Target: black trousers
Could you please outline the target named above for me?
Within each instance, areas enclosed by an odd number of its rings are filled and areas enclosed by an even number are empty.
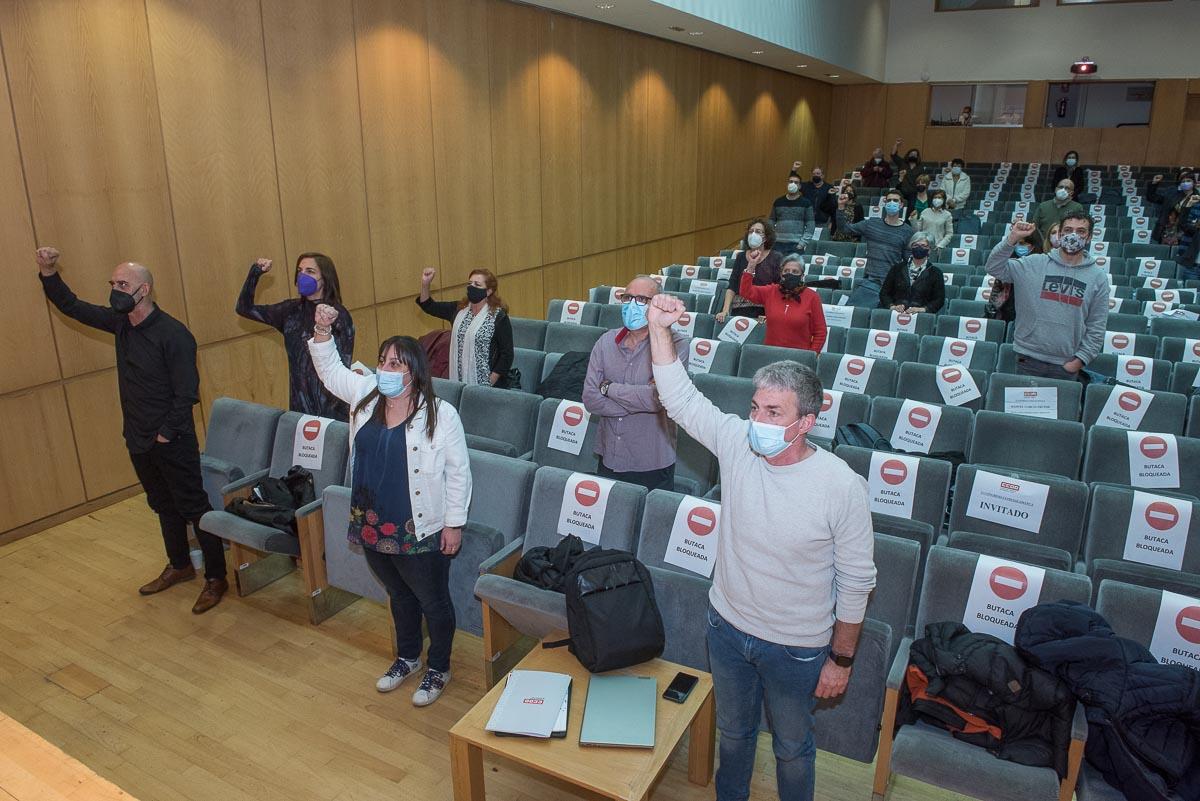
[[[192,523],[203,555],[206,578],[224,578],[226,574],[223,541],[199,527],[200,516],[212,509],[203,486],[197,437],[194,430],[189,430],[168,443],[155,442],[149,451],[142,453],[130,453],[131,462],[146,494],[149,507],[158,515],[165,548],[171,567],[182,569],[191,565],[187,535],[187,523]]]
[[[372,572],[384,585],[389,596],[390,606],[396,632],[397,656],[409,660],[419,659],[422,649],[421,618],[425,617],[430,639],[427,667],[442,672],[449,672],[452,643],[456,625],[456,618],[449,587],[450,557],[438,551],[413,555],[387,554],[364,548],[363,553]]]
[[[634,472],[636,471],[620,472],[614,471],[607,467],[601,458],[597,472],[598,476],[645,487],[649,492],[658,489],[674,491],[674,482],[675,464],[657,470]]]

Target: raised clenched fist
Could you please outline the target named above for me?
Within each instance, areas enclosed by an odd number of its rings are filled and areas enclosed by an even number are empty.
[[[432,283],[436,275],[436,269],[433,267],[425,267],[422,272],[422,284],[428,287]]]
[[[319,304],[315,311],[315,324],[321,326],[332,326],[339,314],[336,308],[326,304]]]
[[[265,258],[256,259],[255,264],[260,270],[264,274],[270,271],[273,263],[271,259]]]
[[[652,326],[666,329],[677,322],[686,311],[686,307],[682,300],[672,295],[661,293],[652,298],[647,308],[647,315],[648,323]]]
[[[36,254],[36,260],[41,273],[48,276],[53,274],[57,269],[57,262],[60,256],[59,251],[53,247],[44,246],[37,249]]]
[[[1036,230],[1036,226],[1028,222],[1020,221],[1012,224],[1007,240],[1009,245],[1015,245],[1030,235]]]

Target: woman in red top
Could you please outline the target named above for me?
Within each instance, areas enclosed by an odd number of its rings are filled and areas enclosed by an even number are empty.
[[[827,327],[820,298],[815,291],[806,288],[800,261],[788,260],[783,263],[780,284],[757,286],[753,283],[753,267],[748,265],[742,276],[739,294],[751,302],[765,307],[766,325],[765,344],[821,352],[827,337]]]

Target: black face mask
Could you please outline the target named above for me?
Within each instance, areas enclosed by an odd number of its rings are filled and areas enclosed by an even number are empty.
[[[488,290],[484,288],[477,287],[473,285],[468,285],[467,290],[467,297],[470,303],[474,304],[479,303],[486,299]]]
[[[138,301],[133,294],[124,292],[114,287],[110,293],[110,306],[117,314],[129,314],[136,306]]]
[[[787,273],[782,276],[780,282],[781,289],[786,293],[793,293],[804,287],[804,278],[800,275],[792,273]]]

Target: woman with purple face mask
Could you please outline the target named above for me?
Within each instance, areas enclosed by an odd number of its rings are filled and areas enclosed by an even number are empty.
[[[254,301],[258,282],[272,267],[271,259],[259,258],[252,264],[236,304],[236,313],[244,318],[271,326],[282,333],[289,364],[289,410],[346,422],[349,414],[348,405],[329,392],[319,380],[313,367],[307,344],[313,333],[315,312],[318,304],[325,303],[338,310],[338,317],[331,333],[344,365],[350,366],[355,340],[355,330],[351,316],[342,304],[339,280],[334,262],[324,253],[306,252],[297,257],[294,273],[294,281],[298,297],[267,305],[256,305]]]

